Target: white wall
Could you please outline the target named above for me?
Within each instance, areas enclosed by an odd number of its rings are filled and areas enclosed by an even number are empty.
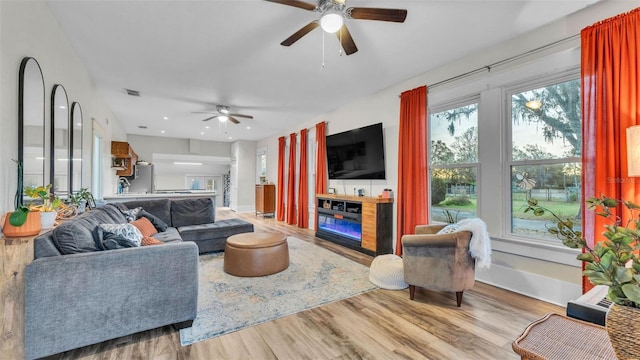
[[[0,201],[0,211],[4,212],[13,210],[13,196],[17,186],[16,166],[12,159],[17,159],[18,154],[17,125],[18,107],[18,71],[21,60],[25,57],[34,57],[39,63],[43,72],[45,87],[45,121],[50,122],[50,104],[51,90],[55,84],[61,84],[65,87],[70,104],[75,101],[81,104],[85,122],[83,152],[83,186],[89,186],[91,182],[91,118],[96,119],[106,132],[103,153],[110,158],[110,139],[125,139],[126,135],[118,123],[116,118],[97,91],[84,65],[66,39],[55,20],[50,13],[45,2],[37,1],[0,1],[0,88],[0,155],[0,166],[3,170],[0,175],[0,191],[3,195]],[[109,188],[115,181],[115,176],[108,176],[105,180],[105,188]],[[105,174],[110,174],[110,161],[105,161]]]
[[[363,187],[374,196],[385,188],[397,189],[399,93],[417,87],[436,83],[567,38],[573,38],[543,51],[536,51],[522,59],[445,85],[429,88],[428,107],[470,95],[480,95],[482,102],[493,103],[502,93],[502,88],[510,82],[521,81],[579,66],[579,34],[581,29],[598,21],[632,9],[638,5],[622,1],[604,1],[573,15],[512,40],[439,68],[429,71],[379,92],[340,107],[334,111],[283,132],[275,137],[259,141],[258,146],[268,146],[268,177],[270,181],[277,182],[277,137],[296,131],[305,126],[312,128],[318,121],[327,120],[327,135],[375,123],[382,122],[384,130],[387,179],[374,181],[329,181],[329,187],[334,187],[340,193],[351,194],[354,187]],[[552,302],[561,304],[580,295],[580,270],[573,251],[560,246],[545,247],[503,238],[505,221],[493,206],[503,201],[499,177],[503,175],[499,169],[484,168],[481,164],[480,174],[483,187],[478,197],[485,200],[478,213],[486,220],[494,249],[492,268],[488,271],[478,271],[476,275],[479,280]],[[485,131],[478,136],[498,136],[505,122],[501,106],[492,109],[482,108],[485,115],[481,120]],[[397,209],[394,204],[394,248],[395,242]],[[500,156],[499,142],[495,142]],[[496,149],[487,149],[489,155]]]
[[[244,212],[255,211],[256,159],[256,153],[257,149],[255,141],[246,141],[243,140],[232,143],[231,148],[231,168],[230,179],[231,185],[230,208],[237,212]]]

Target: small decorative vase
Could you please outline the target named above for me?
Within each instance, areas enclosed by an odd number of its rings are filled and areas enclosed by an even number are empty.
[[[53,212],[40,212],[41,217],[42,229],[48,229],[53,228],[58,213],[55,211],[51,211]]]
[[[615,353],[619,360],[625,360],[638,359],[640,352],[640,308],[636,308],[632,307],[613,304],[606,317],[606,328]]]
[[[9,219],[11,213],[6,214],[5,220],[2,231],[6,237],[24,237],[36,235],[40,232],[42,228],[41,221],[41,215],[37,212],[29,212],[27,215],[27,220],[23,225],[19,226],[14,226],[10,224]]]

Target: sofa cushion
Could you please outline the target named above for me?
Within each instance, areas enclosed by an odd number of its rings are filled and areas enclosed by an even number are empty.
[[[129,223],[124,224],[100,224],[98,225],[101,229],[115,234],[120,235],[126,239],[132,241],[136,246],[140,246],[143,235],[135,226]]]
[[[134,225],[141,233],[143,237],[149,237],[155,235],[157,232],[156,228],[153,225],[147,218],[142,217],[142,218],[130,222],[130,224]]]
[[[97,225],[88,217],[81,217],[71,221],[63,222],[52,231],[52,239],[57,249],[64,255],[78,253],[98,251],[102,250],[102,246],[100,245],[94,240],[93,231]]]
[[[170,227],[164,232],[158,233],[153,236],[156,239],[165,243],[172,242],[179,242],[183,241],[177,229],[172,227]]]
[[[153,237],[149,236],[144,236],[142,239],[142,246],[163,245],[164,243],[158,240]]]
[[[167,224],[158,217],[150,213],[143,209],[138,213],[138,219],[143,218],[143,217],[149,220],[153,225],[156,228],[157,232],[163,232],[167,230],[168,226]]]
[[[215,209],[211,198],[193,198],[189,199],[171,200],[171,218],[172,226],[178,228],[183,226],[204,224],[215,223]]]
[[[253,224],[240,219],[227,219],[212,223],[183,226],[178,228],[180,235],[184,241],[199,241],[219,238],[223,238],[225,239],[232,235],[240,233],[251,232],[254,230]]]
[[[123,203],[128,209],[132,209],[138,207],[142,207],[142,209],[154,215],[160,219],[167,224],[171,225],[171,201],[168,199],[154,199],[152,200],[138,200],[125,202]]]
[[[111,219],[110,223],[124,223],[128,222],[126,218],[123,213],[123,210],[127,210],[126,206],[120,203],[110,203],[101,208]]]

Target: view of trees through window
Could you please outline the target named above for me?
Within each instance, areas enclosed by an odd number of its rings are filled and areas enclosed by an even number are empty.
[[[430,176],[431,216],[432,220],[448,222],[448,213],[454,221],[476,216],[477,210],[477,172],[478,150],[478,103],[474,103],[431,114],[429,124],[429,132],[431,141],[430,156]]]
[[[524,211],[528,198],[535,198],[544,206],[564,218],[571,218],[579,227],[581,211],[581,143],[582,127],[580,93],[580,81],[576,79],[518,93],[511,94],[511,162],[510,166],[512,182],[511,191],[511,233],[554,239],[553,235],[549,234],[546,227],[552,219],[548,216],[538,217]]]

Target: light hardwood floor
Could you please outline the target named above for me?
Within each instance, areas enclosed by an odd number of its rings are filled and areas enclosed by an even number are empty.
[[[464,293],[462,307],[456,307],[455,294],[417,289],[414,302],[409,300],[408,290],[396,291],[380,289],[232,333],[184,347],[180,346],[179,333],[168,326],[52,356],[46,359],[235,359],[475,359],[519,359],[511,348],[511,344],[531,322],[550,312],[565,313],[563,308],[485,284],[477,282],[474,288]],[[237,214],[223,209],[218,211],[218,218],[238,217],[254,223],[256,230],[278,231],[314,243],[367,266],[372,262],[371,257],[315,237],[313,231],[283,224],[272,218],[257,217],[252,213]]]

